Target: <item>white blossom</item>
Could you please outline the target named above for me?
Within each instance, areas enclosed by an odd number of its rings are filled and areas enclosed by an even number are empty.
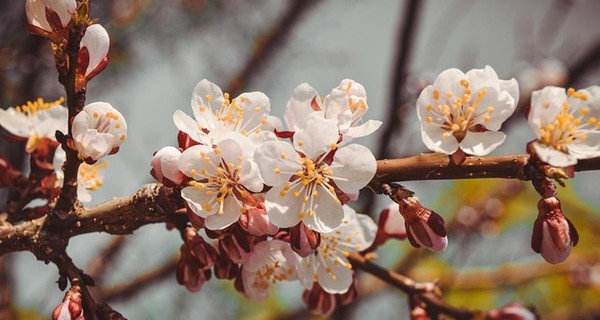
[[[256,91],[242,94],[231,100],[228,93],[223,93],[219,87],[205,78],[197,84],[192,94],[191,105],[195,120],[182,111],[178,110],[173,114],[173,120],[177,128],[188,135],[192,139],[200,143],[209,144],[213,141],[212,137],[218,136],[225,132],[237,132],[249,137],[253,141],[259,143],[265,140],[265,135],[274,138],[272,128],[277,125],[277,120],[269,116],[270,104],[268,97],[264,93]]]
[[[293,226],[302,221],[309,228],[318,232],[330,232],[341,225],[343,217],[342,204],[336,192],[353,193],[366,186],[376,172],[376,160],[370,151],[364,146],[353,144],[338,148],[339,135],[335,120],[323,118],[322,112],[314,112],[305,119],[304,126],[293,135],[294,146],[282,141],[266,142],[256,150],[255,158],[259,166],[261,175],[267,185],[273,186],[266,194],[265,204],[271,223],[283,228]]]
[[[322,111],[325,118],[336,120],[338,129],[346,142],[353,138],[362,137],[371,134],[380,127],[381,121],[373,120],[369,120],[363,123],[363,117],[368,110],[367,98],[365,88],[360,84],[350,79],[344,79],[337,88],[332,89],[331,93],[323,98],[320,97],[317,91],[308,84],[304,83],[296,87],[288,101],[284,119],[289,130],[293,131],[297,131],[301,129],[306,117],[316,111]]]
[[[464,73],[454,68],[443,71],[435,80],[433,84],[425,88],[421,93],[417,101],[417,112],[421,125],[422,140],[431,151],[452,154],[459,149],[470,155],[482,156],[491,152],[505,140],[505,134],[498,131],[505,120],[514,112],[519,96],[517,80],[499,80],[495,70],[487,66],[483,69],[474,69]]]
[[[94,162],[107,155],[115,153],[126,138],[127,130],[127,126],[124,118],[119,111],[112,107],[109,103],[101,102],[95,102],[85,106],[82,111],[75,116],[72,125],[72,133],[75,145],[80,157],[84,160]]]
[[[352,267],[347,258],[350,253],[358,252],[366,249],[373,243],[378,228],[371,218],[366,215],[356,213],[353,209],[348,206],[344,206],[344,218],[340,227],[332,232],[321,234],[321,242],[315,253],[308,256],[301,261],[298,265],[298,276],[303,286],[308,290],[312,287],[314,282],[318,282],[321,287],[327,292],[331,294],[336,294],[345,293],[349,288],[353,281],[353,274]]]
[[[84,74],[87,80],[91,79],[95,75],[104,69],[108,62],[107,56],[110,44],[110,39],[108,34],[104,27],[99,24],[95,24],[88,27],[80,43],[80,48],[85,49],[85,53],[81,50],[80,51],[79,55],[86,54],[86,59],[87,64]]]
[[[538,138],[531,144],[538,157],[543,161],[553,166],[564,167],[576,164],[578,159],[586,159],[600,156],[600,97],[600,87],[593,86],[582,90],[576,91],[572,89],[567,90],[557,87],[549,87],[533,92],[528,120],[530,127]]]
[[[263,187],[263,183],[258,173],[258,168],[244,148],[248,143],[252,144],[246,136],[231,134],[224,139],[211,146],[203,145],[195,145],[185,150],[181,155],[178,162],[179,170],[193,180],[189,182],[189,186],[182,189],[181,195],[193,212],[204,219],[206,227],[211,230],[222,229],[238,221],[241,214],[247,210],[243,200],[249,195],[247,191],[260,192]]]
[[[63,98],[47,103],[40,98],[34,102],[28,102],[27,104],[13,108],[9,108],[5,110],[0,109],[0,125],[12,134],[22,138],[28,139],[26,146],[26,150],[29,154],[35,149],[42,138],[47,138],[55,141],[55,132],[58,130],[63,132],[67,132],[68,113],[68,109],[60,104],[65,100]]]
[[[296,268],[299,258],[291,248],[288,243],[280,240],[261,241],[254,246],[252,254],[242,263],[242,280],[245,295],[250,299],[257,301],[263,300],[269,296],[271,284],[272,285],[282,281],[297,280],[297,275]]]

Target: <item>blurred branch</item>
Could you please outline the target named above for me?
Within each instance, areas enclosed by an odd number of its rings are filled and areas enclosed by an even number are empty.
[[[236,97],[253,77],[257,77],[264,68],[269,60],[272,59],[277,50],[283,47],[283,45],[287,40],[291,31],[301,20],[302,16],[312,7],[321,0],[294,0],[290,5],[286,11],[269,31],[257,39],[252,55],[243,68],[234,78],[230,80],[226,91]]]
[[[177,257],[173,257],[161,266],[145,273],[133,279],[129,282],[115,286],[111,288],[105,288],[101,291],[101,295],[104,297],[105,301],[114,301],[118,300],[122,301],[131,298],[140,292],[146,289],[150,286],[174,274],[176,264],[178,260]]]
[[[102,283],[103,277],[109,267],[110,268],[115,259],[121,251],[125,244],[127,238],[122,235],[112,237],[110,241],[106,245],[98,255],[96,255],[88,265],[88,274],[98,283]]]
[[[12,275],[10,265],[10,258],[5,256],[0,258],[0,319],[15,319],[17,316],[12,304],[12,296],[11,292],[12,280]]]

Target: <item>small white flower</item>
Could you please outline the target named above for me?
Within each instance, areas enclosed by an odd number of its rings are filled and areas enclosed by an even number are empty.
[[[417,101],[417,112],[421,125],[422,140],[431,151],[449,154],[454,154],[459,148],[467,154],[481,156],[488,154],[505,140],[505,134],[498,131],[505,120],[514,112],[519,96],[518,85],[515,79],[507,80],[499,80],[495,70],[487,66],[483,69],[472,69],[465,74],[459,70],[454,68],[443,71],[435,80],[433,84],[425,88],[421,93]]]
[[[265,205],[271,222],[281,228],[291,227],[302,221],[309,228],[318,232],[330,232],[341,225],[343,217],[342,203],[336,194],[338,190],[345,193],[353,193],[366,186],[376,172],[376,161],[370,150],[363,146],[354,144],[338,148],[339,135],[335,120],[323,118],[322,112],[314,112],[307,117],[302,129],[298,130],[293,136],[294,146],[282,141],[271,141],[265,143],[257,149],[255,156],[265,183],[273,187],[266,194]]]
[[[152,168],[151,173],[159,182],[169,184],[180,185],[185,180],[186,176],[178,169],[178,162],[182,152],[178,149],[171,146],[167,146],[157,151],[153,156],[151,163]]]
[[[108,165],[107,160],[90,165],[83,163],[79,166],[77,181],[77,193],[78,199],[82,202],[90,202],[92,198],[91,193],[101,186],[103,185],[103,174],[102,169]],[[62,167],[66,159],[65,151],[60,147],[58,147],[55,152],[53,161],[53,165],[57,179],[56,184],[57,187],[62,187],[64,179],[64,174]]]
[[[586,159],[600,156],[600,97],[600,87],[594,86],[577,91],[573,89],[566,90],[558,87],[546,87],[542,90],[534,91],[532,95],[531,108],[528,118],[529,125],[538,138],[532,145],[538,157],[543,161],[553,166],[564,167],[576,164],[578,159]]]
[[[242,263],[242,280],[245,295],[250,299],[257,301],[263,300],[269,296],[271,285],[276,284],[277,282],[293,280],[297,279],[296,267],[298,262],[299,257],[293,251],[287,242],[279,240],[272,240],[260,242],[254,246],[252,254]]]
[[[187,149],[181,154],[178,164],[179,170],[192,179],[188,186],[181,190],[181,195],[193,212],[204,219],[207,228],[213,230],[222,229],[238,221],[241,214],[247,210],[244,204],[244,200],[248,195],[248,190],[252,192],[261,192],[263,185],[256,165],[242,149],[245,144],[252,143],[247,138],[238,133],[238,137],[231,135],[211,146],[203,145],[196,145]]]
[[[228,93],[223,93],[219,87],[205,78],[197,84],[192,95],[191,105],[195,120],[182,111],[177,110],[172,117],[176,127],[181,131],[185,133],[192,139],[201,143],[210,144],[214,141],[207,134],[213,131],[213,136],[217,136],[224,132],[232,131],[241,133],[253,140],[264,141],[263,134],[274,135],[271,128],[278,122],[269,118],[270,104],[269,99],[264,93],[256,91],[242,94],[231,100]]]
[[[95,24],[88,27],[81,41],[80,46],[79,58],[81,65],[81,67],[86,69],[82,73],[88,81],[104,69],[108,62],[107,56],[110,44],[110,39],[108,34],[104,27],[99,24]]]
[[[342,225],[334,231],[327,233],[321,234],[321,242],[315,253],[308,256],[301,261],[298,265],[298,272],[299,278],[303,286],[308,290],[312,287],[314,282],[318,282],[321,287],[327,292],[331,294],[338,294],[345,293],[349,288],[353,281],[353,274],[352,267],[346,257],[351,253],[358,252],[366,249],[373,243],[377,230],[377,226],[370,217],[362,214],[358,214],[350,207],[344,205],[344,217]]]
[[[96,161],[105,156],[117,152],[119,147],[126,138],[127,126],[124,118],[119,111],[112,107],[109,103],[101,102],[95,102],[85,106],[82,111],[75,116],[72,126],[72,134],[76,148],[81,158],[89,162]]]
[[[49,32],[55,31],[52,29],[60,26],[52,25],[48,20],[47,10],[58,18],[62,28],[65,28],[71,20],[71,14],[75,12],[77,5],[76,0],[26,0],[26,13],[29,24],[44,31]]]
[[[316,90],[306,83],[301,84],[295,88],[288,102],[284,119],[290,131],[297,131],[301,129],[306,117],[315,111],[323,111],[323,114],[326,119],[335,119],[339,130],[346,142],[353,138],[362,137],[371,134],[380,127],[382,121],[372,120],[363,123],[362,119],[368,110],[366,91],[362,85],[350,79],[344,79],[337,88],[332,89],[331,93],[322,99]]]
[[[26,146],[26,150],[29,154],[35,149],[42,138],[47,138],[55,141],[55,132],[58,130],[63,132],[67,132],[68,113],[68,109],[60,104],[65,100],[61,98],[53,102],[46,103],[40,97],[37,101],[28,103],[22,106],[5,110],[0,109],[0,125],[15,136],[28,139]]]

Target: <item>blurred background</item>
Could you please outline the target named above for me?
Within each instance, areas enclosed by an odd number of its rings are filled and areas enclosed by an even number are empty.
[[[422,143],[414,109],[415,98],[441,71],[454,66],[464,71],[491,65],[502,79],[517,78],[521,91],[520,109],[502,126],[509,138],[494,154],[524,153],[525,143],[533,139],[523,114],[531,91],[547,85],[581,88],[600,83],[600,2],[589,0],[473,1],[463,0],[441,1],[275,0],[91,0],[91,14],[110,32],[110,65],[88,85],[87,102],[107,101],[127,118],[129,136],[119,153],[110,157],[103,188],[93,194],[92,205],[132,194],[143,184],[152,182],[149,163],[153,152],[166,145],[174,145],[177,131],[171,120],[175,109],[191,114],[190,97],[195,84],[205,77],[233,95],[258,89],[270,97],[272,114],[281,117],[293,88],[306,81],[325,96],[345,78],[353,79],[366,87],[370,110],[365,117],[385,121],[376,133],[358,142],[369,146],[378,159],[408,156],[428,151]],[[414,249],[406,242],[389,242],[379,252],[377,263],[422,281],[438,279],[446,300],[453,305],[485,310],[497,308],[511,301],[535,305],[545,319],[599,319],[600,311],[600,203],[597,172],[585,172],[558,191],[565,213],[579,229],[580,242],[566,262],[550,266],[529,247],[538,196],[529,183],[505,180],[440,181],[406,182],[423,203],[446,218],[450,244],[446,252],[437,255]],[[298,284],[283,285],[264,303],[249,302],[235,292],[230,283],[213,279],[198,293],[189,293],[175,282],[174,266],[181,241],[177,233],[157,225],[145,226],[126,238],[97,234],[74,237],[68,248],[77,265],[96,277],[98,295],[129,319],[310,319],[301,300],[302,290]],[[48,41],[24,32],[24,1],[0,1],[0,106],[5,109],[40,97],[51,101],[62,95]],[[27,252],[0,257],[0,304],[12,319],[47,319],[63,295],[55,283],[58,277],[55,267],[44,265]],[[408,318],[406,296],[367,275],[361,277],[359,300],[334,314],[334,319],[359,319],[376,316],[380,319]],[[376,217],[387,203],[384,197],[375,198],[366,189],[354,208]],[[18,167],[24,164],[23,144],[0,140],[0,151]]]

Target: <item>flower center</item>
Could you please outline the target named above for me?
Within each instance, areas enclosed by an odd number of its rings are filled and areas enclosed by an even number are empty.
[[[280,261],[275,261],[270,263],[265,264],[260,270],[256,272],[256,277],[252,283],[252,287],[260,289],[267,289],[272,284],[286,280],[293,273],[293,269],[288,267],[288,268],[281,266]]]
[[[588,131],[600,129],[600,124],[595,117],[588,116],[590,110],[586,107],[580,109],[577,115],[571,112],[569,103],[566,100],[561,107],[561,112],[554,118],[552,122],[546,124],[540,128],[539,141],[543,144],[562,152],[567,152],[568,145],[575,142],[580,142],[586,140]],[[587,101],[587,94],[575,91],[571,88],[566,92],[570,97],[584,101]]]
[[[429,105],[426,106],[426,110],[430,115],[425,118],[426,123],[436,122],[440,124],[445,131],[443,137],[455,136],[458,141],[462,141],[468,131],[476,130],[476,125],[489,121],[494,110],[494,106],[488,106],[486,110],[482,111],[480,107],[482,101],[488,92],[485,88],[478,91],[475,98],[473,100],[470,84],[467,80],[461,78],[460,84],[463,89],[463,96],[456,96],[449,90],[444,96],[437,90],[433,90],[432,97],[437,102],[437,106]]]
[[[78,183],[85,187],[86,190],[95,191],[99,187],[103,185],[103,181],[100,176],[101,170],[109,164],[108,160],[90,165],[83,163],[80,165],[78,173]]]
[[[220,107],[214,111],[217,120],[221,125],[222,127],[226,127],[243,134],[247,135],[253,132],[257,133],[260,132],[262,125],[267,124],[267,119],[263,115],[263,111],[259,105],[254,109],[254,113],[250,115],[248,119],[244,119],[245,111],[243,107],[238,104],[238,98],[240,103],[246,102],[246,98],[243,96],[230,100],[230,95],[226,91],[223,95],[224,99]],[[259,124],[249,129],[248,125],[255,116],[263,117],[260,120]],[[213,98],[209,95],[206,95],[205,100],[209,103]],[[206,110],[206,106],[201,106],[199,110],[203,112]]]
[[[104,113],[93,112],[92,116],[94,124],[93,126],[97,132],[102,133],[108,133],[115,129],[120,129],[122,125],[119,115],[109,111]],[[121,141],[125,140],[125,135],[121,134],[119,138]]]
[[[39,98],[35,101],[29,101],[25,104],[21,106],[18,106],[14,109],[18,112],[28,115],[33,115],[43,110],[47,110],[60,105],[64,102],[64,97],[60,97],[60,98],[54,101],[50,102],[46,102],[41,98]]]
[[[222,158],[220,163],[214,163],[211,159],[205,152],[201,152],[200,156],[203,161],[213,167],[214,171],[205,168],[198,172],[195,169],[190,172],[192,176],[201,175],[203,179],[196,181],[190,181],[189,185],[195,187],[196,189],[205,191],[205,194],[211,197],[211,200],[202,204],[203,209],[209,212],[213,211],[215,205],[219,206],[217,214],[224,214],[224,202],[226,197],[235,193],[244,199],[247,193],[238,183],[242,169],[241,163],[244,159],[240,156],[236,159],[237,164],[232,162],[226,163]],[[214,147],[214,152],[218,155],[221,151],[218,147]],[[245,207],[240,205],[240,210],[244,213]]]

